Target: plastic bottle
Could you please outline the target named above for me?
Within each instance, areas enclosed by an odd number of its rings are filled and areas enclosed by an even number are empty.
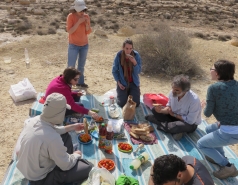
[[[30,61],[27,48],[25,48],[25,53],[24,51],[25,57],[26,68],[30,68]]]
[[[113,132],[113,128],[111,123],[109,122],[107,126],[107,131],[105,143],[105,152],[109,154],[112,154],[112,146]]]
[[[99,148],[103,149],[105,146],[105,142],[107,130],[106,129],[105,123],[101,123],[101,125],[99,127]]]
[[[130,169],[134,170],[140,167],[141,164],[145,162],[149,159],[149,154],[145,152],[144,152],[137,157],[139,158],[134,159],[131,163],[130,165]]]

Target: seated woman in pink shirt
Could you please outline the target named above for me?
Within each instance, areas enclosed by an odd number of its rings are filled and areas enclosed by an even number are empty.
[[[73,67],[69,67],[64,70],[63,75],[58,76],[51,81],[46,90],[45,96],[44,99],[46,99],[48,95],[52,94],[53,93],[59,93],[65,96],[68,105],[69,104],[71,107],[71,111],[75,112],[76,113],[87,114],[91,116],[95,119],[99,118],[98,114],[90,110],[86,109],[83,105],[78,102],[82,94],[81,93],[73,92],[71,90],[72,85],[76,85],[80,76],[81,73],[76,69]],[[67,111],[66,114],[67,116]]]

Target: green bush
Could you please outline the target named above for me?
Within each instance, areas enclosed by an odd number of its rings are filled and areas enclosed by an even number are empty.
[[[172,29],[166,25],[161,23],[161,25],[158,30],[158,34],[142,35],[135,41],[135,46],[142,58],[142,71],[145,73],[164,73],[168,75],[186,74],[193,75],[196,73],[196,61],[189,56],[188,52],[191,47],[190,41],[188,36],[184,32],[177,30]]]

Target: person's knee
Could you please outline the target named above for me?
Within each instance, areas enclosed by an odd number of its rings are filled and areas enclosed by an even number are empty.
[[[197,142],[197,146],[199,150],[200,148],[200,150],[204,148],[203,144],[202,143],[200,138]]]

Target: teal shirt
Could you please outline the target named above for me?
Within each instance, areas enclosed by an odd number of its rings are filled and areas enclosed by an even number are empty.
[[[207,96],[206,100],[207,104],[204,110],[204,116],[209,117],[213,114],[215,118],[216,118],[218,122],[219,120],[221,125],[238,125],[238,83],[236,80],[232,80],[226,82],[220,81],[211,85],[208,89],[207,92]]]

